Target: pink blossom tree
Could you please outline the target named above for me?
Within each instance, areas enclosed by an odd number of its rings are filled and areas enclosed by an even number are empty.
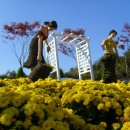
[[[126,51],[130,49],[130,44],[129,46],[130,40],[130,25],[127,23],[125,23],[123,27],[123,31],[122,29],[123,35],[120,35],[117,40],[117,42],[120,42],[120,45],[118,47],[122,49],[125,49]]]
[[[117,42],[118,43],[119,43],[118,47],[123,50],[124,50],[125,65],[127,77],[128,75],[128,67],[130,67],[130,44],[129,46],[130,42],[130,24],[126,23],[125,23],[123,27],[122,32],[123,34],[118,37]]]
[[[59,46],[58,50],[64,54],[71,57],[76,61],[76,56],[75,55],[76,51],[74,46],[65,44],[59,44]],[[73,30],[69,28],[65,28],[67,29],[64,29],[63,34],[69,34],[73,33],[75,35],[79,36],[80,35],[84,37],[85,37],[85,30],[81,28],[79,29]],[[72,38],[74,37],[69,37],[64,41],[68,42],[74,39]],[[75,42],[75,45],[79,40],[78,38]],[[62,40],[64,38],[63,36]]]
[[[32,22],[34,23],[30,23],[26,21],[24,22],[18,22],[20,23],[12,22],[13,23],[3,25],[2,36],[4,38],[4,42],[8,44],[11,48],[12,51],[20,65],[22,67],[24,62],[27,55],[28,49],[28,45],[30,41],[30,40],[35,33],[36,33],[36,29],[40,27],[40,23],[38,21]]]

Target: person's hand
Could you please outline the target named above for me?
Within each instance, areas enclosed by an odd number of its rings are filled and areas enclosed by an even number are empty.
[[[51,50],[49,46],[47,46],[47,52],[49,52]]]

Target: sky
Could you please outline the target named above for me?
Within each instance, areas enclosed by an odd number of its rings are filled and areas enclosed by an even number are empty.
[[[58,28],[55,32],[56,34],[60,33],[66,28],[77,29],[81,28],[85,29],[85,36],[90,38],[90,51],[93,65],[97,60],[99,60],[103,53],[101,46],[101,41],[102,43],[103,39],[107,38],[110,31],[110,30],[115,29],[118,33],[117,37],[118,36],[122,34],[121,29],[122,31],[123,26],[126,22],[130,24],[130,9],[129,4],[130,6],[130,0],[0,0],[0,36],[2,33],[3,25],[8,24],[12,22],[22,22],[27,21],[31,23],[35,21],[40,21],[40,23],[44,23],[44,21],[47,21],[56,20],[58,24]],[[13,71],[13,70],[17,71],[19,67],[18,61],[12,52],[8,44],[5,44],[1,38],[0,39],[0,75],[5,73],[8,71]],[[65,72],[69,71],[70,68],[77,66],[75,60],[69,57],[60,54],[59,59],[60,68]],[[119,52],[119,55],[122,55],[122,52]],[[26,70],[24,71],[28,73],[28,70],[24,69]]]

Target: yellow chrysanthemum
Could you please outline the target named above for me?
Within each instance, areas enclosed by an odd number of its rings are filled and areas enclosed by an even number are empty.
[[[112,108],[115,109],[120,108],[120,104],[117,102],[112,102]]]
[[[56,128],[56,130],[69,130],[69,128],[66,128],[62,125],[57,125]]]
[[[78,103],[83,103],[83,105],[91,105],[91,107],[96,106],[98,110],[105,110],[109,111],[110,108],[114,109],[114,110],[117,115],[116,119],[119,121],[122,127],[122,130],[128,130],[129,126],[129,122],[126,123],[125,121],[130,121],[130,112],[129,108],[130,104],[130,83],[126,84],[120,82],[116,83],[108,84],[104,84],[100,81],[98,82],[90,80],[82,80],[78,81],[74,80],[59,81],[52,79],[48,78],[44,80],[40,79],[34,83],[29,79],[23,78],[18,79],[3,79],[5,80],[0,79],[0,83],[3,83],[3,85],[0,89],[0,106],[1,110],[0,117],[0,123],[3,122],[3,125],[11,125],[11,123],[15,124],[15,128],[20,128],[24,126],[25,129],[30,129],[35,130],[42,126],[41,130],[49,130],[52,128],[57,130],[58,129],[69,130],[67,129],[71,127],[68,125],[72,125],[75,129],[79,128],[83,130],[89,129],[87,130],[105,130],[106,126],[105,122],[98,125],[90,125],[86,124],[82,119],[75,115],[72,109],[65,110],[68,108],[64,109],[63,110],[63,106],[68,103],[72,103],[74,101]],[[26,117],[25,121],[16,121],[13,119],[18,117],[23,113],[19,113],[23,111]],[[38,119],[38,128],[34,125],[31,121],[33,117],[33,113]],[[113,123],[114,129],[121,129],[117,128],[117,124]],[[14,107],[10,107],[11,104]],[[124,111],[124,116],[122,115]],[[43,126],[48,126],[44,128]]]
[[[126,122],[122,125],[124,126],[120,129],[123,130],[129,130],[130,128],[130,122]]]
[[[77,94],[77,93],[73,95],[72,99],[74,99],[78,104],[82,99],[83,101],[83,95],[80,93]]]
[[[46,97],[44,102],[48,104],[51,103],[53,103],[53,101],[51,97]]]
[[[61,121],[64,117],[64,112],[61,108],[61,110],[56,110],[54,114],[55,118],[55,120]]]
[[[24,113],[29,116],[33,114],[34,110],[32,108],[32,103],[28,103],[22,108],[24,109]]]
[[[46,111],[49,112],[54,112],[54,111],[56,107],[54,102],[52,103],[47,105],[46,107]]]
[[[126,107],[128,108],[125,108],[124,113],[124,118],[128,121],[130,121],[130,107]]]
[[[110,98],[108,97],[104,97],[102,98],[103,102],[110,102]]]
[[[22,103],[22,101],[21,97],[14,97],[12,100],[12,102],[15,107],[19,107]]]
[[[45,116],[45,114],[43,110],[41,109],[36,109],[35,111],[37,115],[40,119],[43,119]]]
[[[90,99],[86,97],[84,101],[83,102],[83,103],[86,107],[90,102]]]
[[[104,103],[100,103],[100,105],[99,103],[97,107],[99,111],[100,110],[104,109],[104,105],[105,107]]]
[[[25,121],[23,122],[23,126],[26,130],[27,129],[32,125],[31,120],[32,119],[25,119]]]
[[[2,108],[6,107],[9,103],[10,102],[9,97],[0,97],[0,108]]]
[[[100,122],[98,126],[101,128],[106,128],[107,126],[108,125],[104,122]]]
[[[74,114],[74,113],[73,109],[64,108],[63,111],[64,109],[64,115],[67,116],[70,114]]]
[[[12,121],[12,114],[10,114],[4,113],[4,114],[0,116],[0,120],[1,124],[6,125],[4,126],[8,126],[11,125]]]
[[[16,115],[16,117],[19,113],[19,110],[17,108],[13,107],[9,107],[5,109],[2,111],[2,114],[6,114],[4,113],[12,115],[12,117]]]
[[[56,122],[55,121],[51,119],[47,119],[42,125],[42,127],[43,129],[41,130],[44,130],[44,128],[47,129],[51,130],[49,129],[57,127],[56,126]]]
[[[41,128],[41,127],[34,125],[33,125],[28,129],[31,130],[40,130]]]
[[[116,113],[118,116],[122,115],[123,112],[121,108],[117,108],[116,111]]]
[[[116,100],[119,100],[120,96],[119,94],[115,94],[114,97]]]
[[[60,121],[56,121],[56,123],[55,130],[69,130],[69,128],[66,124],[65,126],[64,123]]]
[[[120,128],[120,124],[118,123],[113,123],[112,126],[114,130],[116,130]]]
[[[55,104],[55,106],[62,107],[62,105],[61,100],[57,97],[53,97],[53,100]]]
[[[107,107],[109,109],[111,106],[111,102],[107,101],[106,103],[105,101],[105,107]]]

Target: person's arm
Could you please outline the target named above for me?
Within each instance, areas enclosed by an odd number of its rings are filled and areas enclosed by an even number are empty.
[[[104,52],[105,50],[105,45],[101,45],[101,46],[103,50]]]
[[[101,44],[101,46],[104,52],[106,49],[106,40],[104,40]]]
[[[38,39],[38,51],[37,60],[42,61],[43,55],[42,57],[43,44],[43,40],[42,42],[43,37],[40,36]]]
[[[47,52],[51,51],[50,50],[50,46],[48,44],[47,38],[45,41],[47,48]]]

